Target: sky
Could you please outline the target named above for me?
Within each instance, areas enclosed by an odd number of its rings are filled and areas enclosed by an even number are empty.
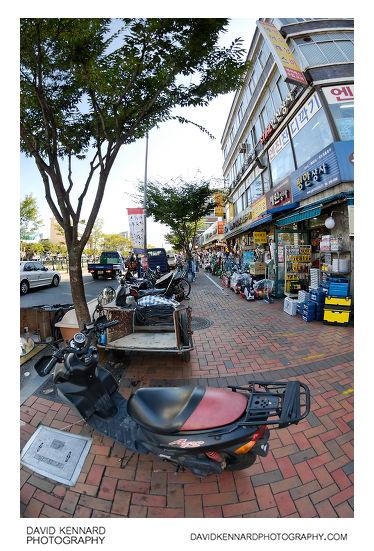
[[[221,148],[221,138],[234,96],[234,92],[214,99],[207,107],[187,108],[178,108],[175,112],[204,127],[214,136],[214,140],[193,125],[169,121],[161,124],[159,128],[152,129],[149,134],[147,173],[147,180],[167,181],[180,176],[186,180],[193,180],[195,176],[205,178],[222,178],[222,170],[223,158]],[[144,180],[145,164],[146,140],[142,139],[132,144],[123,146],[116,160],[110,175],[98,217],[103,219],[103,232],[110,234],[128,231],[127,208],[137,206],[133,196],[136,191],[137,183]],[[45,200],[43,183],[34,161],[21,154],[20,171],[20,194],[21,200],[31,192],[37,200],[40,216],[45,224],[40,230],[44,238],[49,238],[51,211]],[[229,45],[234,38],[241,37],[243,41],[243,48],[248,51],[256,25],[256,19],[232,18],[227,31],[221,37],[222,44]],[[163,236],[169,231],[167,227],[148,219],[147,224],[147,242],[152,245],[170,247]],[[79,189],[79,178],[84,181],[89,160],[76,173],[77,189]],[[85,203],[90,208],[90,196]]]

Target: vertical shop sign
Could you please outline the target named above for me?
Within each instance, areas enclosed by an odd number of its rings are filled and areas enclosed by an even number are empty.
[[[308,84],[303,73],[297,63],[285,40],[276,27],[272,23],[261,21],[257,21],[256,23],[266,43],[271,51],[276,62],[282,77],[286,81],[297,85],[308,86]]]
[[[218,217],[223,217],[223,196],[222,192],[215,192],[215,216]]]
[[[223,234],[224,232],[224,227],[225,223],[222,221],[218,221],[218,234]]]
[[[289,126],[291,137],[294,137],[313,117],[322,107],[322,105],[317,93],[316,91],[305,103],[302,107],[297,113],[295,117],[290,121]]]
[[[137,254],[145,254],[144,243],[144,213],[142,208],[127,208],[130,233],[131,238],[134,252]]]

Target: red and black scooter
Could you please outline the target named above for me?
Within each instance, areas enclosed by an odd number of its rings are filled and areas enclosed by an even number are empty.
[[[55,351],[53,356],[45,357],[38,361],[35,367],[40,376],[46,376],[54,369],[54,382],[59,396],[92,427],[99,432],[126,446],[130,450],[145,454],[151,452],[161,459],[173,462],[178,468],[187,468],[200,477],[221,473],[224,469],[237,470],[246,468],[253,464],[257,456],[266,456],[268,452],[269,429],[286,427],[299,421],[308,415],[310,406],[310,394],[307,386],[299,381],[281,382],[262,382],[250,380],[246,386],[230,387],[226,389],[200,386],[191,386],[155,388],[139,388],[127,401],[118,391],[118,385],[110,372],[98,365],[99,354],[96,347],[91,345],[92,336],[119,322],[108,322],[105,316],[101,316],[74,336],[67,347]]]

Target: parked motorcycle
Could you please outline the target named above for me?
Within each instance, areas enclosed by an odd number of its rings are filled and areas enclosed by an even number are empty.
[[[187,468],[200,477],[221,473],[224,469],[239,470],[252,466],[258,455],[266,457],[269,447],[269,430],[296,424],[308,415],[310,407],[310,395],[308,387],[299,381],[281,382],[267,382],[251,380],[244,386],[231,386],[227,389],[188,385],[180,387],[140,388],[127,400],[118,392],[118,386],[111,373],[98,364],[99,355],[96,347],[92,345],[92,338],[119,322],[115,321],[108,322],[102,314],[102,306],[113,300],[113,292],[108,290],[98,296],[99,305],[93,316],[93,321],[76,334],[66,347],[55,351],[53,356],[41,358],[34,367],[40,376],[46,376],[54,369],[54,380],[58,396],[91,426],[100,433],[124,445],[130,450],[143,454],[152,453],[161,459],[173,463],[178,470]]]
[[[127,297],[132,296],[136,302],[141,298],[151,295],[160,296],[173,299],[181,302],[189,296],[190,286],[186,280],[185,285],[178,274],[168,273],[156,279],[147,277],[137,279],[130,275],[126,274],[125,276],[118,278],[119,284],[116,294],[116,306],[126,306],[128,302]]]

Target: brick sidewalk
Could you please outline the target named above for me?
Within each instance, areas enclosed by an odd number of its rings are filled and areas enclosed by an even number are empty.
[[[201,271],[192,287],[191,298],[193,317],[205,318],[214,323],[209,328],[195,331],[193,336],[195,347],[187,364],[175,355],[165,356],[134,354],[121,380],[120,391],[126,397],[138,386],[175,386],[190,383],[220,387],[246,383],[249,378],[280,380],[298,379],[308,385],[311,391],[311,412],[307,419],[286,429],[271,431],[269,455],[265,458],[258,458],[253,466],[246,470],[199,478],[189,472],[175,473],[175,467],[148,455],[137,455],[95,432],[64,405],[33,395],[21,407],[21,449],[40,423],[79,434],[93,436],[93,443],[76,486],[66,487],[21,467],[21,516],[30,518],[85,517],[99,518],[106,517],[206,517],[210,518],[261,517],[322,517],[353,517],[353,327],[326,326],[319,322],[308,323],[283,313],[283,300],[268,304],[262,301],[247,302],[231,291],[221,292]],[[220,280],[210,276],[219,285]]]

